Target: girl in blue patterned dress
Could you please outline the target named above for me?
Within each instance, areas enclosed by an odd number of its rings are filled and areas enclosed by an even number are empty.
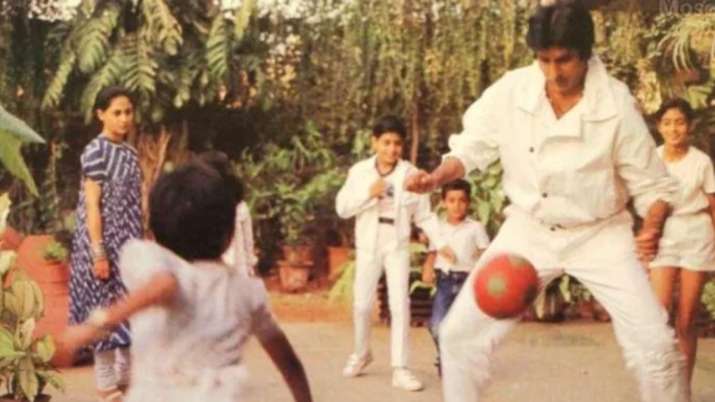
[[[121,247],[128,239],[143,237],[143,226],[141,200],[141,172],[136,151],[123,141],[134,125],[133,103],[127,91],[119,87],[109,87],[100,92],[96,99],[95,108],[96,115],[102,126],[102,132],[86,146],[81,156],[82,177],[76,214],[77,224],[72,246],[70,292],[70,324],[83,323],[94,309],[107,306],[127,293],[117,265]],[[95,377],[98,393],[102,401],[118,400],[122,395],[121,391],[128,383],[130,334],[126,323],[117,327],[104,339],[94,344]]]

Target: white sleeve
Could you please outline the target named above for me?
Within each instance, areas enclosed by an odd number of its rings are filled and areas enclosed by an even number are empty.
[[[336,211],[339,216],[344,219],[350,218],[377,204],[376,198],[370,196],[370,184],[360,182],[358,165],[355,165],[349,171],[346,181],[339,191],[336,198]]]
[[[454,134],[449,137],[448,142],[450,152],[442,157],[445,159],[451,157],[458,159],[464,167],[465,175],[476,169],[483,170],[499,158],[499,152],[497,140],[499,116],[505,111],[499,111],[498,102],[504,95],[499,94],[503,86],[499,84],[505,79],[503,78],[484,91],[480,98],[471,105],[463,115],[463,131],[459,134]]]
[[[264,284],[262,280],[257,278],[248,278],[247,280],[251,281],[250,285],[251,305],[251,322],[253,334],[260,338],[264,336],[269,335],[278,329],[278,325],[270,308],[268,299],[268,295]]]
[[[634,198],[634,205],[639,215],[644,216],[655,201],[660,200],[673,204],[678,188],[677,182],[669,175],[663,162],[657,153],[655,143],[642,117],[636,108],[635,100],[630,95],[624,102],[623,120],[619,130],[614,153],[617,173],[624,183],[630,196]]]
[[[131,239],[125,243],[120,252],[119,265],[121,277],[128,290],[132,290],[137,288],[148,282],[155,275],[161,273],[174,273],[182,260],[172,252],[162,247],[158,244],[152,241],[140,239]]]
[[[484,226],[481,222],[476,222],[475,229],[476,244],[478,249],[484,250],[489,247],[490,241],[489,237]]]
[[[432,247],[436,250],[438,250],[445,246],[445,239],[440,235],[439,224],[439,217],[431,210],[431,206],[429,194],[420,194],[418,204],[415,212],[413,216],[413,222],[422,229],[429,239],[430,245]]]
[[[703,170],[704,170],[702,187],[704,194],[715,194],[715,174],[712,161],[706,154],[706,158],[704,158],[704,166]]]

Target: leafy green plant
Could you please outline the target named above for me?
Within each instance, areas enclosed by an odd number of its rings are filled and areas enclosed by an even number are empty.
[[[0,251],[0,317],[0,376],[7,388],[7,393],[17,400],[31,402],[40,395],[48,384],[63,390],[63,382],[54,369],[50,361],[55,352],[55,345],[51,336],[47,335],[33,340],[33,334],[37,320],[42,317],[44,310],[44,299],[39,287],[19,270],[13,269],[15,253],[11,251]]]
[[[43,253],[44,259],[49,262],[61,262],[66,261],[69,253],[66,247],[61,243],[57,241],[51,241],[46,247]]]
[[[340,275],[329,291],[328,298],[331,302],[347,302],[352,299],[354,281],[355,279],[356,263],[354,257],[341,265],[340,270]]]
[[[715,281],[711,280],[705,284],[703,290],[701,300],[706,309],[709,313],[711,318],[715,321]]]

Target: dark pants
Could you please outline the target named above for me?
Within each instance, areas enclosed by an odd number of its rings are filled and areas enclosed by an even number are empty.
[[[429,329],[439,352],[438,334],[440,324],[447,314],[449,309],[463,285],[468,276],[468,272],[454,272],[444,273],[441,269],[436,269],[436,291],[432,307],[431,317],[429,323]]]

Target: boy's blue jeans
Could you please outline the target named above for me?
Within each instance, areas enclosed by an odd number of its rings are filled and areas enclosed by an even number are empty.
[[[439,325],[446,316],[451,306],[468,276],[468,272],[450,272],[446,273],[439,269],[436,269],[436,291],[433,302],[431,315],[429,323],[429,329],[438,349],[439,347],[438,339]]]

